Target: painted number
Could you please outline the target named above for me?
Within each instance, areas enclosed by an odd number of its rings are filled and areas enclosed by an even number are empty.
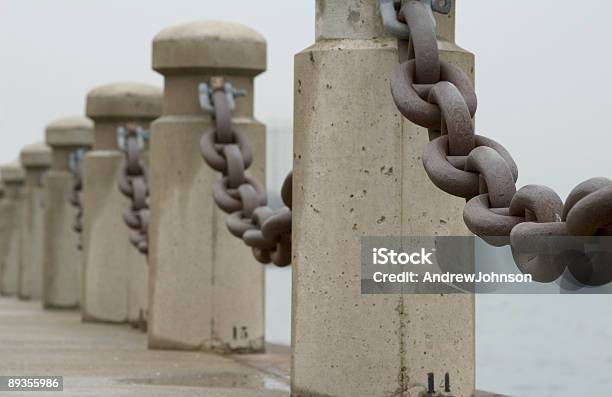
[[[234,325],[233,330],[233,338],[234,340],[243,339],[248,339],[248,330],[247,326],[243,326],[239,327]]]

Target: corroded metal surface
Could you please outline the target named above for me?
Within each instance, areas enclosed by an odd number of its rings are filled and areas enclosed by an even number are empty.
[[[78,237],[77,250],[82,251],[83,212],[82,197],[83,184],[82,177],[83,172],[82,168],[83,158],[85,154],[85,149],[79,148],[70,153],[69,164],[70,170],[73,176],[73,188],[69,198],[70,202],[77,210],[73,224],[73,229],[76,234],[77,232]]]
[[[291,194],[292,174],[288,174],[282,189],[282,199],[286,207],[276,210],[268,208],[265,190],[257,181],[246,176],[245,172],[252,163],[253,155],[250,144],[246,136],[232,125],[233,98],[237,95],[232,86],[219,77],[213,77],[210,84],[201,84],[200,89],[200,102],[204,111],[212,113],[215,127],[203,135],[200,142],[202,158],[213,169],[220,172],[222,176],[212,189],[215,202],[220,209],[229,214],[226,224],[230,232],[235,236],[242,239],[251,248],[256,259],[262,263],[273,263],[278,266],[288,266],[291,262]]]
[[[608,265],[610,256],[603,247],[587,252],[587,246],[593,243],[574,244],[565,237],[609,236],[612,231],[612,181],[605,178],[594,178],[577,186],[564,204],[555,192],[546,186],[532,185],[517,190],[518,168],[508,152],[501,144],[475,134],[473,119],[476,109],[477,97],[468,76],[460,69],[446,64],[439,59],[435,27],[431,8],[419,1],[408,1],[397,11],[395,23],[389,23],[388,1],[381,0],[381,7],[386,7],[385,26],[394,26],[405,22],[409,31],[408,39],[394,28],[388,31],[399,38],[400,61],[391,80],[391,92],[398,110],[413,123],[430,130],[431,140],[424,150],[423,159],[425,170],[434,184],[449,194],[465,198],[464,220],[470,230],[491,244],[498,246],[510,244],[519,269],[525,273],[530,273],[536,281],[549,282],[556,280],[567,267],[576,280],[586,285],[600,285],[612,281],[612,271]],[[562,253],[552,247],[555,237],[568,244]],[[522,251],[525,246],[530,246],[528,252]]]
[[[131,204],[129,209],[124,213],[123,218],[127,226],[133,231],[129,241],[143,254],[148,254],[148,239],[149,209],[148,200],[149,192],[147,170],[142,155],[142,151],[144,147],[144,137],[145,133],[143,129],[133,124],[129,124],[119,132],[122,138],[122,144],[120,144],[125,156],[125,165],[122,172],[119,177],[118,184],[119,189],[124,195],[130,199]]]

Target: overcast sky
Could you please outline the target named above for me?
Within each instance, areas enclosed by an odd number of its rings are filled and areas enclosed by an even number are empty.
[[[196,19],[232,20],[254,27],[268,39],[269,71],[257,79],[256,116],[274,127],[273,131],[288,130],[283,139],[276,133],[269,140],[269,156],[271,187],[275,190],[291,165],[292,75],[294,54],[314,43],[314,0],[240,0],[224,1],[202,0],[0,0],[0,163],[14,160],[23,145],[43,139],[44,126],[54,118],[83,113],[85,93],[97,85],[117,81],[139,81],[162,85],[161,77],[150,69],[151,39],[164,27]],[[574,2],[554,0],[459,0],[457,16],[457,43],[476,54],[476,74],[478,98],[477,131],[503,143],[513,154],[520,168],[519,184],[545,183],[565,197],[572,187],[586,178],[598,175],[612,177],[612,162],[610,156],[612,126],[608,122],[612,113],[612,2],[601,0]],[[509,336],[534,331],[531,320],[509,315],[510,323],[500,327],[500,337],[486,330],[486,306],[480,305],[480,346],[494,346],[499,359],[483,360],[490,368],[481,386],[510,393],[514,389],[502,386],[511,381],[526,381],[510,375],[498,364],[507,361],[540,377],[540,368],[526,367],[527,359],[514,357],[536,351],[539,341],[522,350],[507,342]],[[284,303],[268,311],[268,334],[273,341],[289,342],[290,273],[286,272],[282,294],[277,287],[273,292],[277,298],[267,301]],[[537,315],[541,324],[559,324],[560,319],[571,322],[564,305],[554,302],[548,306],[541,306]],[[579,327],[596,319],[610,319],[609,315],[594,312],[608,306],[604,295],[598,304],[586,302],[573,313],[589,313]],[[592,371],[586,357],[564,380],[580,382]],[[540,353],[549,361],[533,361],[537,366],[555,359],[551,350],[544,343]],[[514,305],[522,311],[536,307],[531,299],[528,305],[520,303]],[[584,340],[584,333],[572,332],[568,341]],[[557,385],[562,379],[553,371],[549,381]],[[602,332],[611,329],[606,324],[592,327]],[[600,360],[595,367],[607,370]],[[491,330],[499,322],[493,317]],[[551,332],[540,332],[550,340]],[[570,356],[565,362],[574,362],[575,356]],[[556,331],[572,328],[561,326]]]
[[[152,37],[163,27],[199,18],[231,20],[252,26],[267,38],[269,45],[269,70],[257,80],[256,115],[264,122],[289,129],[291,125],[293,55],[314,42],[314,0],[221,1],[201,0],[150,1],[136,0],[60,0],[46,1],[24,0],[0,0],[0,162],[14,159],[23,145],[43,138],[44,125],[56,117],[83,113],[85,92],[97,85],[115,81],[135,80],[162,85],[160,76],[150,70],[150,50]],[[458,3],[457,43],[476,54],[479,103],[477,130],[503,143],[513,153],[521,171],[520,184],[545,182],[565,196],[577,182],[594,175],[612,176],[612,166],[608,159],[612,128],[607,122],[612,110],[612,44],[611,3],[602,0],[580,5],[554,0],[515,0],[509,1],[463,0]],[[290,168],[290,148],[283,148],[279,160],[284,168]]]

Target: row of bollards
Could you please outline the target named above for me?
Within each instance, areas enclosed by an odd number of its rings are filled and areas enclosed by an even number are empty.
[[[215,207],[210,191],[218,176],[204,165],[198,149],[200,138],[212,125],[210,116],[201,110],[198,85],[219,74],[248,94],[237,102],[233,121],[251,140],[255,158],[249,174],[263,183],[265,176],[265,126],[253,118],[254,77],[266,69],[266,42],[257,32],[242,25],[224,22],[196,22],[163,30],[153,41],[153,68],[165,76],[165,90],[145,84],[120,82],[95,87],[86,96],[86,117],[70,117],[51,122],[46,128],[46,142],[23,147],[19,161],[2,167],[3,193],[2,208],[3,214],[1,290],[3,295],[16,295],[21,299],[41,300],[46,308],[80,307],[83,321],[149,325],[149,343],[152,348],[207,349],[222,352],[260,352],[264,350],[264,272],[245,245],[226,231],[225,218]],[[134,124],[151,133],[141,149],[150,189],[150,256],[143,255],[130,244],[130,233],[122,217],[131,202],[119,191],[118,182],[126,163],[117,131],[129,124]],[[77,199],[82,209],[72,207],[76,171],[82,174],[82,191]],[[79,150],[87,153],[77,159],[75,155]],[[77,221],[78,211],[82,211],[82,220]]]
[[[211,192],[219,176],[202,161],[199,149],[201,136],[215,125],[210,115],[202,111],[198,86],[220,76],[247,95],[236,100],[232,123],[252,142],[254,161],[247,174],[258,182],[265,183],[266,127],[254,118],[254,78],[266,70],[266,40],[256,31],[235,23],[204,21],[179,25],[163,30],[153,39],[152,68],[164,77],[164,89],[139,83],[116,83],[99,86],[87,93],[85,117],[63,118],[46,126],[46,143],[24,147],[19,161],[0,167],[0,294],[25,299],[40,299],[46,308],[80,308],[83,321],[147,325],[149,348],[186,350],[201,349],[225,353],[257,353],[265,350],[264,313],[264,268],[254,260],[251,250],[226,230],[226,215],[217,209]],[[472,296],[363,296],[360,292],[360,237],[376,235],[467,234],[461,219],[461,201],[441,193],[429,182],[420,164],[420,150],[427,140],[427,131],[402,119],[389,95],[389,75],[398,61],[396,41],[383,32],[377,1],[341,0],[333,2],[317,0],[317,42],[295,57],[294,175],[293,208],[292,396],[346,396],[405,395],[420,382],[426,383],[428,373],[451,374],[456,396],[467,396],[474,390],[474,301]],[[118,131],[129,123],[149,132],[140,147],[148,185],[148,256],[135,249],[123,217],[132,203],[117,187],[127,162]],[[436,16],[443,58],[473,74],[474,57],[454,44],[454,1],[451,16]],[[82,173],[82,194],[74,194],[75,174]],[[76,219],[82,209],[82,226]],[[82,159],[75,153],[87,151]]]

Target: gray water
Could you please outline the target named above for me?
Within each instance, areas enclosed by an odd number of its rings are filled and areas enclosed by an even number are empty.
[[[266,339],[268,342],[287,345],[291,344],[291,267],[281,268],[271,266],[267,266],[266,271]]]
[[[515,396],[536,397],[577,397],[581,396],[602,397],[612,396],[612,297],[605,295],[478,295],[476,299],[476,367],[477,388]],[[267,267],[267,295],[266,306],[267,338],[270,342],[290,344],[291,280],[291,269]]]
[[[476,308],[477,330],[476,347],[477,369],[477,384],[479,388],[516,396],[562,396],[575,397],[588,395],[605,397],[612,395],[612,299],[607,295],[478,295]]]

